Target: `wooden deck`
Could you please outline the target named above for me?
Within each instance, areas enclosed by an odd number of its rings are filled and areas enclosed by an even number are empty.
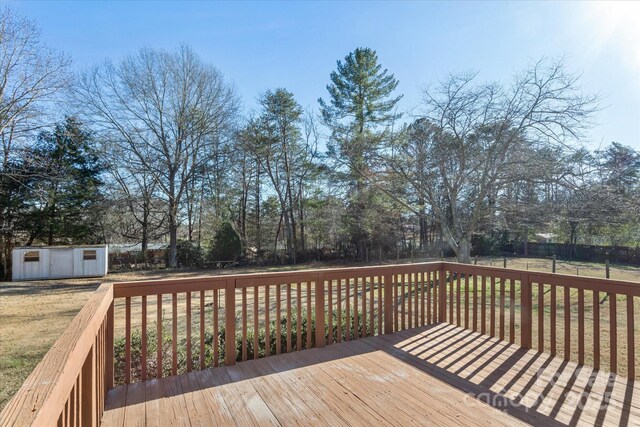
[[[223,367],[118,387],[108,393],[103,425],[236,425],[240,426],[259,425],[509,425],[529,424],[540,425],[640,425],[640,391],[635,382],[533,351],[526,351],[504,342],[446,324],[430,326],[241,363],[228,367]]]

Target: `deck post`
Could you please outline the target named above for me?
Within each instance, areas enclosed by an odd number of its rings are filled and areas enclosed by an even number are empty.
[[[326,315],[325,306],[324,273],[318,273],[315,283],[315,347],[325,347],[325,313]]]
[[[106,392],[114,387],[114,302],[112,301],[107,312],[106,331],[105,368],[105,395],[106,397]]]
[[[523,273],[521,279],[521,346],[526,349],[531,349],[532,345],[532,286],[529,273]]]
[[[393,287],[392,279],[393,275],[389,272],[386,272],[384,276],[384,282],[383,286],[384,294],[384,314],[383,312],[384,320],[384,333],[387,334],[393,333]]]
[[[236,361],[236,338],[235,297],[235,279],[227,279],[225,286],[225,365],[227,366],[234,365]]]
[[[438,271],[438,322],[446,322],[446,265],[442,262]]]

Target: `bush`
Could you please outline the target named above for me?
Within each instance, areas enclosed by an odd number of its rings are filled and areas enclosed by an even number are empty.
[[[224,222],[216,232],[212,243],[212,247],[208,257],[213,261],[236,260],[241,254],[241,243],[240,238],[229,222]]]
[[[297,337],[297,313],[294,309],[291,318],[291,347],[293,351],[306,349],[307,335],[311,334],[311,348],[315,347],[316,343],[315,334],[316,329],[315,320],[315,311],[312,310],[310,327],[308,328],[306,310],[301,310],[301,341],[298,346]],[[131,333],[131,382],[141,381],[142,365],[142,331],[136,330]],[[162,371],[163,377],[172,375],[172,329],[170,320],[162,324]],[[126,342],[125,337],[118,337],[114,344],[114,365],[116,385],[124,384],[126,365]],[[158,369],[157,352],[157,334],[155,326],[149,326],[147,333],[147,378],[156,378]],[[177,374],[187,373],[186,337],[177,342]],[[214,366],[213,344],[214,340],[212,332],[205,332],[205,366],[210,367]],[[218,364],[223,365],[226,357],[225,352],[225,346],[226,338],[224,325],[221,325],[217,338],[219,351]],[[287,317],[285,313],[280,319],[281,333],[281,352],[286,353],[289,336],[287,332]],[[197,370],[200,362],[200,341],[195,335],[192,339],[192,366]],[[262,326],[258,331],[258,356],[262,359],[266,354],[266,329]],[[251,324],[247,326],[247,359],[254,359],[254,332]],[[237,326],[235,340],[235,361],[242,361],[242,328]],[[350,324],[350,336],[360,336],[362,332],[362,314],[358,312],[358,329],[354,328],[355,315],[352,310]],[[270,354],[276,354],[276,320],[272,319],[270,323]],[[333,329],[330,334],[328,325],[325,325],[325,340],[331,335],[333,340],[337,340],[338,330],[337,325],[337,315],[334,310],[333,319]],[[343,338],[346,334],[345,319],[343,315],[341,331]]]
[[[203,264],[204,258],[202,249],[192,242],[183,240],[177,241],[177,258],[178,266],[183,267],[201,267]]]

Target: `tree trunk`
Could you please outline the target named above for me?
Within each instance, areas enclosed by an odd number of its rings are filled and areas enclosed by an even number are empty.
[[[458,262],[466,264],[471,264],[471,259],[470,255],[471,249],[471,243],[468,235],[464,235],[460,240],[458,245],[458,249],[456,252]]]
[[[177,268],[177,227],[178,229],[177,220],[177,203],[174,198],[170,198],[169,203],[169,268]]]

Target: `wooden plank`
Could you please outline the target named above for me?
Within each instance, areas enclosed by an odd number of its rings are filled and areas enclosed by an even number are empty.
[[[505,336],[505,311],[506,305],[505,301],[506,287],[506,279],[502,278],[500,282],[499,303],[499,336],[500,340],[504,340]]]
[[[345,341],[349,341],[351,334],[351,314],[350,299],[351,301],[350,293],[351,283],[350,279],[345,279],[345,298],[346,302],[345,307]]]
[[[361,280],[357,277],[353,279],[353,284],[354,288],[353,293],[353,333],[352,335],[354,339],[357,339],[359,336],[358,332],[360,320],[359,317],[359,304],[358,306],[359,280]]]
[[[138,383],[130,384],[127,388],[124,416],[124,421],[123,425],[128,426],[139,426],[144,427],[146,424],[146,386],[144,382],[140,382]]]
[[[600,345],[601,347],[600,338],[600,304],[599,291],[592,291],[593,317],[593,354],[594,352],[593,361],[593,365],[595,370],[600,370]]]
[[[570,318],[571,320],[570,311],[571,306],[570,301],[570,288],[566,287],[563,288],[564,306],[563,310],[564,316],[564,360],[570,360],[571,348],[571,341]]]
[[[200,317],[199,322],[199,343],[200,347],[199,352],[199,356],[200,370],[205,369],[205,306],[205,291],[201,291],[199,296],[199,300],[200,306],[199,313]],[[215,332],[213,336],[213,341],[216,342],[216,337]]]
[[[584,289],[578,289],[578,362],[580,365],[584,365],[585,341],[584,335],[585,333],[585,317],[584,294]]]
[[[282,312],[281,303],[282,296],[281,289],[281,285],[277,283],[276,288],[276,355],[281,354],[281,332],[282,334],[281,327],[281,310]]]
[[[369,304],[369,336],[375,336],[375,305],[374,307],[375,301],[375,296],[374,277],[369,277],[369,299],[370,297]]]
[[[545,292],[543,283],[538,283],[538,305],[537,309],[538,315],[538,351],[543,353],[544,349],[544,315],[545,311],[544,306],[544,298]]]
[[[496,290],[496,283],[495,278],[493,275],[490,279],[490,318],[490,336],[493,337],[495,336],[496,324],[495,318]]]
[[[186,304],[186,344],[187,372],[192,371],[192,316],[191,310],[192,300],[191,302],[192,295],[190,291],[185,294]]]
[[[628,358],[627,365],[627,378],[630,380],[635,380],[635,339],[634,316],[634,297],[627,295],[627,354]]]
[[[141,303],[141,319],[142,317],[141,332],[141,380],[146,382],[147,378],[147,340],[148,336],[147,331],[147,296],[142,296]]]
[[[486,276],[482,275],[481,300],[481,324],[480,333],[484,335],[486,332],[486,287],[487,285],[486,280]]]
[[[309,280],[306,284],[306,300],[307,304],[306,315],[306,321],[307,319],[306,326],[307,331],[306,338],[306,344],[305,348],[307,349],[311,348],[312,344],[312,338],[313,334],[312,325],[312,298],[311,283]]]
[[[270,312],[271,308],[270,306],[271,302],[270,297],[270,286],[266,285],[264,288],[265,302],[265,328],[264,326],[265,332],[265,356],[267,357],[271,355],[271,346],[270,335],[271,331],[270,326]]]
[[[172,375],[177,375],[177,368],[178,352],[177,345],[178,337],[177,302],[177,293],[173,293],[172,296]]]
[[[477,333],[478,311],[478,303],[477,280],[478,276],[474,274],[472,282],[473,282],[473,292],[472,296],[473,300],[473,304],[472,308],[473,312],[472,323],[473,321],[472,330]]]
[[[253,319],[254,323],[253,328],[253,356],[254,360],[259,358],[259,294],[259,290],[258,286],[254,286],[253,289],[254,300],[253,305]]]
[[[212,296],[213,300],[212,305],[213,327],[213,366],[216,367],[219,365],[219,300],[220,290],[212,290]]]
[[[247,313],[248,309],[247,304],[247,287],[241,289],[242,301],[242,342],[241,347],[242,357],[242,361],[246,361],[248,357],[247,335]]]
[[[126,297],[125,320],[125,384],[129,384],[131,381],[131,297]]]
[[[550,336],[551,346],[550,353],[552,356],[556,356],[557,340],[556,328],[557,322],[557,313],[556,286],[552,284],[550,286]]]
[[[292,341],[293,337],[292,324],[292,303],[291,286],[292,286],[289,282],[286,286],[286,295],[287,317],[286,323],[287,325],[287,353],[291,353],[292,349]]]
[[[515,282],[512,278],[509,281],[510,288],[509,286],[509,342],[513,344],[515,341],[515,321],[516,313],[515,315],[516,301],[516,297]]]
[[[162,308],[163,302],[163,298],[161,294],[157,294],[156,306],[157,314],[156,327],[157,331],[156,332],[157,337],[156,348],[157,352],[156,357],[157,362],[156,375],[158,379],[162,378],[163,374],[163,322],[162,318],[163,312]]]
[[[342,340],[342,281],[338,279],[336,283],[337,289],[337,302],[336,300],[337,308],[337,341],[339,344]]]
[[[296,329],[296,351],[300,351],[302,348],[302,298],[301,293],[302,283],[296,283],[296,324],[297,322]]]

